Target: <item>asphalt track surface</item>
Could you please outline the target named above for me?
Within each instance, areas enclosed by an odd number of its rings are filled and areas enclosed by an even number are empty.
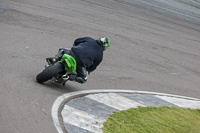
[[[105,89],[150,91],[164,93],[200,98],[200,68],[200,46],[200,38],[199,1],[189,0],[180,0],[177,4],[177,0],[158,1],[154,0],[150,3],[146,0],[136,1],[126,0],[95,0],[91,1],[87,0],[36,0],[32,1],[24,0],[1,0],[0,3],[0,93],[0,132],[5,133],[53,133],[57,132],[54,126],[51,115],[51,108],[56,98],[65,93],[74,92],[84,90]],[[45,63],[45,57],[54,56],[60,47],[71,47],[75,38],[86,36],[97,38],[105,34],[110,37],[112,45],[104,54],[104,59],[100,66],[89,77],[88,82],[82,85],[74,82],[69,82],[64,86],[55,83],[49,82],[42,85],[36,82],[35,78],[38,73],[43,70]]]

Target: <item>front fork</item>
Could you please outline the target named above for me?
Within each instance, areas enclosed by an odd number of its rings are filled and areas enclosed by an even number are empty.
[[[54,82],[60,83],[63,84],[64,87],[65,83],[69,80],[69,75],[67,73],[63,75],[59,75],[59,73],[55,78],[54,76],[51,80]]]
[[[64,86],[66,82],[67,80],[68,82],[69,77],[68,73],[63,74],[65,75],[59,75],[59,74],[55,77],[54,77],[51,79],[53,82],[62,83],[63,85]],[[57,62],[59,61],[57,61],[52,64],[53,63],[48,60],[48,59],[46,60],[48,64],[46,66],[45,64],[45,69],[46,69],[51,66]]]

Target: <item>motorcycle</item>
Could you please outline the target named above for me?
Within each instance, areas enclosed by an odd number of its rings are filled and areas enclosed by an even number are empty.
[[[63,84],[63,87],[67,81],[75,79],[77,75],[76,70],[76,61],[72,56],[67,54],[63,54],[61,60],[59,61],[51,61],[48,57],[46,60],[48,64],[49,65],[45,65],[45,69],[40,73],[36,76],[36,79],[38,83],[43,83],[49,80],[51,80],[51,81]]]

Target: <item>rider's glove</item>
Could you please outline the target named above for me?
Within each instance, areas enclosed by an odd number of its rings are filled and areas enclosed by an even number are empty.
[[[76,80],[76,75],[69,75],[69,79],[68,80],[72,81]]]
[[[81,83],[82,84],[86,82],[87,80],[81,77],[77,77],[75,81]]]
[[[85,83],[87,80],[88,73],[85,67],[82,67],[80,71],[78,73],[78,77],[77,75],[76,81],[80,83]]]

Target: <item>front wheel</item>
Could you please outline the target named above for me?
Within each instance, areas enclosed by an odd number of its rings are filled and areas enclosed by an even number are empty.
[[[63,64],[60,62],[55,63],[54,65],[47,68],[37,75],[36,78],[37,82],[41,83],[45,82],[54,77],[58,74],[60,73],[64,73],[65,71]]]

